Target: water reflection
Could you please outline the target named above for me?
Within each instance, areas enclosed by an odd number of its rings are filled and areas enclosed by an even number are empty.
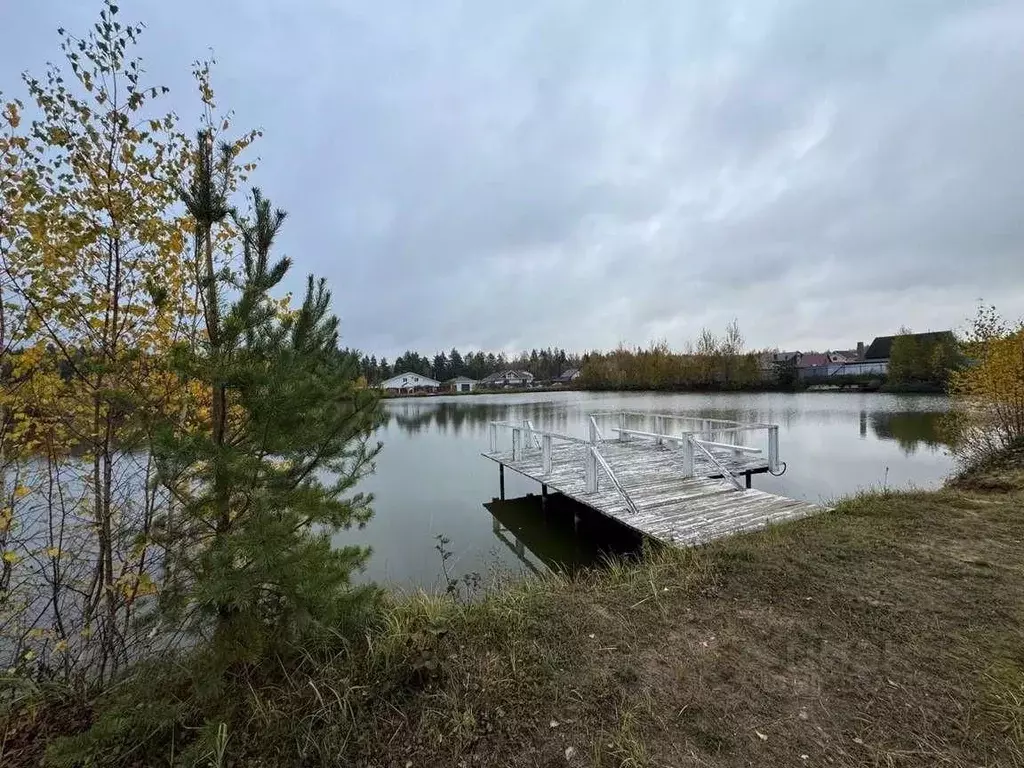
[[[949,447],[951,443],[943,427],[941,415],[934,412],[922,411],[889,412],[877,411],[869,413],[863,410],[860,413],[860,436],[866,438],[868,422],[875,437],[882,440],[895,441],[906,456],[914,455],[922,446],[933,452]]]
[[[407,435],[415,435],[424,431],[436,431],[442,434],[465,435],[472,436],[486,434],[488,424],[493,421],[522,420],[529,419],[537,423],[544,423],[547,429],[563,429],[568,423],[568,415],[564,409],[556,409],[551,402],[539,401],[512,405],[503,403],[483,402],[464,397],[451,401],[422,398],[413,398],[387,401],[385,409],[386,426],[395,425]]]
[[[406,435],[413,436],[425,432],[472,436],[484,436],[491,421],[529,420],[545,429],[565,432],[577,420],[570,410],[546,400],[507,403],[478,401],[474,398],[461,397],[453,400],[441,400],[434,398],[414,398],[388,401],[385,410],[386,425],[395,425]],[[941,412],[922,410],[891,411],[861,409],[859,413],[859,432],[862,439],[867,437],[869,428],[876,438],[897,443],[908,457],[923,447],[935,452],[950,445],[942,427]],[[828,410],[814,411],[802,409],[720,408],[667,408],[662,412],[746,422],[769,422],[790,428],[796,420],[812,417],[819,426],[848,421],[848,414]]]
[[[952,469],[952,460],[943,449],[939,420],[948,406],[944,398],[897,396],[874,393],[714,394],[590,393],[570,391],[557,393],[519,393],[386,400],[384,407],[387,423],[378,434],[385,447],[378,460],[377,472],[363,481],[359,490],[374,494],[375,517],[364,530],[339,532],[338,545],[356,543],[372,547],[374,553],[362,578],[429,588],[437,584],[439,566],[434,544],[438,533],[450,538],[453,555],[448,567],[458,574],[486,573],[497,558],[502,565],[519,568],[522,553],[536,568],[575,567],[594,562],[607,540],[618,541],[616,532],[592,545],[567,535],[578,518],[540,513],[538,496],[524,504],[519,499],[494,508],[501,528],[494,532],[494,518],[480,503],[498,494],[498,467],[479,455],[489,449],[489,422],[531,420],[536,428],[585,437],[591,412],[642,411],[653,427],[653,414],[671,414],[779,424],[781,454],[788,467],[783,477],[757,476],[755,488],[813,502],[828,502],[869,487],[936,487]],[[510,499],[541,491],[539,484],[514,472],[506,472],[506,495]],[[605,436],[613,433],[602,423]]]
[[[570,427],[580,426],[583,417],[596,413],[601,424],[601,408],[567,408],[563,402],[542,399],[514,402],[483,401],[470,397],[460,397],[449,400],[423,397],[387,400],[385,407],[385,426],[397,426],[405,435],[414,436],[421,433],[431,433],[473,436],[485,436],[490,422],[531,420],[537,427],[558,432],[571,432]],[[755,408],[690,407],[686,408],[668,407],[656,411],[659,413],[746,422],[768,422],[789,426],[798,416],[796,409],[770,410]],[[653,411],[647,419],[642,415],[631,416],[630,427],[654,429]],[[617,422],[617,418],[608,417],[608,427]],[[827,422],[829,414],[825,412],[821,417]]]
[[[492,514],[492,534],[528,569],[536,573],[546,569],[567,573],[601,564],[610,556],[628,556],[638,553],[642,544],[642,537],[634,531],[561,494],[553,494],[544,499],[540,495],[528,494],[519,498],[503,500],[495,499],[483,506]]]

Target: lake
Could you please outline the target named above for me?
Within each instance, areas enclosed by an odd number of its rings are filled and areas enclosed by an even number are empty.
[[[599,562],[605,551],[628,552],[638,545],[629,533],[571,504],[558,505],[546,515],[539,507],[539,484],[506,470],[506,503],[492,505],[496,518],[486,507],[499,493],[497,465],[479,455],[489,447],[489,421],[530,419],[535,427],[585,437],[588,414],[598,411],[627,410],[780,424],[780,454],[788,469],[783,476],[755,475],[752,487],[812,501],[828,501],[869,488],[936,488],[954,470],[954,462],[942,440],[940,423],[949,405],[945,397],[836,392],[740,394],[695,394],[559,392],[395,399],[383,402],[388,420],[377,436],[384,443],[375,474],[362,482],[361,489],[375,493],[375,516],[364,530],[341,532],[336,540],[371,545],[374,554],[361,578],[409,588],[444,586],[437,536],[446,536],[450,575],[486,574],[493,569],[534,570],[551,567],[570,569]]]

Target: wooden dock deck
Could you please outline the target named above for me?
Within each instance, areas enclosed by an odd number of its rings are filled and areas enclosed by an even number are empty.
[[[750,474],[785,471],[778,457],[778,430],[777,426],[710,420],[684,424],[689,430],[666,429],[671,421],[696,422],[686,417],[658,416],[655,430],[635,429],[620,415],[615,439],[604,438],[593,416],[590,420],[590,437],[585,439],[535,429],[528,421],[521,424],[501,422],[492,423],[491,450],[482,455],[500,464],[503,485],[504,466],[536,481],[546,490],[559,492],[649,537],[678,546],[692,546],[737,533],[822,512],[817,505],[749,488]],[[762,430],[768,438],[767,451],[747,445],[719,442],[726,435],[736,436]],[[498,435],[503,431],[512,433],[512,447],[502,451]],[[738,478],[746,476],[747,488]]]

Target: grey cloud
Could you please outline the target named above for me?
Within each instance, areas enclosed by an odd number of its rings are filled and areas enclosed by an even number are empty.
[[[958,325],[982,295],[1012,314],[1024,313],[1022,134],[1024,8],[1014,2],[799,0],[764,2],[517,3],[309,2],[296,14],[268,2],[139,2],[122,4],[150,25],[144,45],[150,72],[175,86],[176,106],[184,116],[194,109],[186,77],[188,63],[214,46],[221,102],[237,110],[237,124],[264,126],[258,183],[291,214],[281,242],[299,268],[330,277],[348,343],[390,356],[408,347],[429,351],[452,345],[510,349],[555,344],[581,349],[665,338],[678,346],[707,324],[719,328],[736,316],[750,344],[808,348],[843,345],[906,325],[922,329]],[[22,43],[0,52],[4,73],[37,66],[54,51],[51,28],[89,20],[80,3],[67,1],[1,10],[0,19]],[[202,8],[206,26],[191,23]]]

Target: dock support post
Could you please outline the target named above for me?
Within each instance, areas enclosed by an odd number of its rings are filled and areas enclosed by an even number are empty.
[[[550,434],[544,434],[542,438],[542,470],[545,476],[550,474],[552,471],[552,439]]]
[[[619,428],[618,437],[620,441],[625,441],[628,439],[628,435],[624,431],[626,428],[626,415],[624,411],[620,411],[618,415],[618,424]],[[594,442],[593,438],[591,442]]]
[[[542,484],[541,489],[541,505],[542,511],[547,512],[548,492],[548,488],[546,484]]]
[[[692,477],[695,475],[694,460],[694,450],[691,435],[685,435],[681,443],[683,459],[683,469],[685,477]]]
[[[523,458],[522,431],[520,428],[513,428],[512,433],[512,457],[514,461],[519,460]]]
[[[491,453],[497,452],[497,425],[494,423],[490,423],[490,449]]]
[[[777,473],[779,469],[779,429],[778,425],[771,425],[768,429],[768,462],[769,468],[772,473]]]
[[[655,416],[655,432],[660,436],[656,440],[656,445],[663,445],[663,438],[659,435],[665,434],[665,421],[664,416]]]
[[[749,471],[745,473],[745,478],[746,488],[749,489],[752,487],[752,473]]]
[[[595,493],[598,489],[597,460],[595,452],[597,441],[597,429],[595,421],[592,417],[590,420],[589,441],[589,445],[585,453],[585,487],[587,493]]]
[[[499,463],[499,481],[500,499],[505,501],[505,485],[504,464]]]
[[[524,439],[521,447],[524,452],[524,456],[526,448],[532,448],[533,433],[531,421],[527,420],[524,423]]]

